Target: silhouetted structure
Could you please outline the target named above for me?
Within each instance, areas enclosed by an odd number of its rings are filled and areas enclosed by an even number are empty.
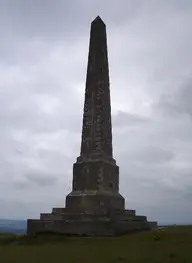
[[[40,232],[49,231],[67,234],[84,235],[116,235],[125,233],[136,230],[150,229],[152,225],[147,220],[145,216],[135,216],[135,210],[125,210],[125,201],[119,192],[119,168],[113,158],[112,139],[111,114],[110,92],[106,30],[106,26],[99,16],[91,23],[91,31],[87,72],[83,121],[81,148],[80,156],[78,157],[76,162],[73,166],[73,180],[72,191],[66,196],[66,208],[53,208],[52,214],[41,214],[40,220],[29,219],[28,224],[27,233],[30,235]]]

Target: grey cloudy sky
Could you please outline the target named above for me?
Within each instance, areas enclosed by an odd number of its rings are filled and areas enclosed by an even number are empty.
[[[82,116],[89,37],[90,23],[99,14],[107,25],[112,104],[114,155],[120,168],[120,188],[127,201],[127,208],[136,209],[138,214],[147,215],[150,220],[157,220],[161,222],[192,222],[192,112],[192,28],[192,0],[120,0],[116,1],[88,0],[69,1],[61,0],[16,0],[0,0],[0,146],[0,217],[9,218],[38,218],[40,212],[50,212],[53,207],[63,206],[65,196],[71,189],[72,165],[79,153]]]

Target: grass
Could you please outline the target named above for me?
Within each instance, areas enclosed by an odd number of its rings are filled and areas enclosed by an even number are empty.
[[[50,263],[54,262],[55,263],[65,262],[70,263],[109,263],[123,262],[136,263],[154,263],[166,263],[170,262],[177,263],[192,263],[192,226],[178,226],[176,227],[169,227],[161,230],[157,230],[146,232],[137,233],[121,237],[109,238],[102,238],[84,237],[80,238],[74,237],[66,237],[59,235],[40,235],[34,238],[30,237],[5,234],[0,234],[0,262],[5,263],[13,262],[16,263],[38,263],[43,262]]]

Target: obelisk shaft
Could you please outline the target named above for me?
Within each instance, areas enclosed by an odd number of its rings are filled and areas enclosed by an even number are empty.
[[[86,84],[85,98],[83,120],[82,136],[81,147],[81,156],[90,157],[95,154],[100,155],[100,154],[109,157],[113,158],[112,145],[112,138],[111,115],[111,107],[110,98],[109,79],[108,56],[107,47],[106,26],[99,16],[91,23],[91,29],[88,62]]]

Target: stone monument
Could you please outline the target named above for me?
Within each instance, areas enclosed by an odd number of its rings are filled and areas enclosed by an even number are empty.
[[[137,230],[151,229],[156,223],[148,222],[146,216],[139,216],[135,214],[135,210],[125,210],[125,201],[123,197],[119,192],[119,169],[113,156],[112,141],[111,109],[110,96],[110,90],[108,60],[107,45],[106,26],[99,16],[91,23],[91,28],[89,49],[85,96],[80,156],[77,159],[73,166],[73,175],[72,190],[66,197],[66,203],[65,207],[52,209],[52,213],[46,214],[44,213],[40,215],[40,219],[28,219],[27,224],[27,235],[34,235],[40,232],[54,232],[72,235],[89,235],[110,236],[122,234]]]

